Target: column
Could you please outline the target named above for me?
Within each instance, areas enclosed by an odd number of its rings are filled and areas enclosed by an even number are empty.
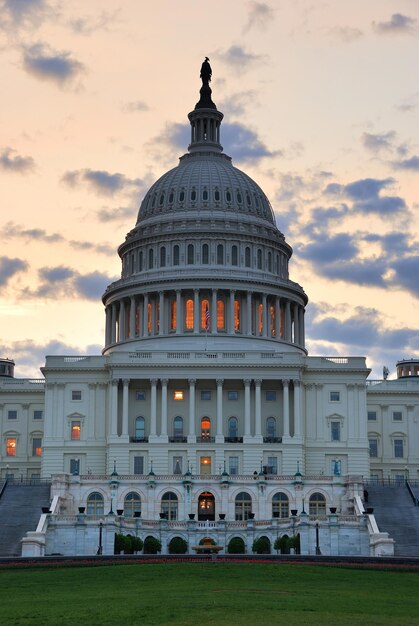
[[[158,313],[159,317],[159,329],[158,334],[160,335],[164,334],[165,330],[164,326],[165,326],[164,304],[164,292],[160,290],[159,295],[159,309]]]
[[[64,438],[64,395],[65,383],[57,383],[58,396],[57,417],[58,417],[57,424],[57,438]]]
[[[213,289],[212,292],[212,304],[210,314],[211,312],[211,333],[216,335],[217,331],[217,289]]]
[[[293,343],[299,345],[299,332],[298,311],[298,305],[294,303],[293,310],[294,326],[294,330]]]
[[[125,319],[125,300],[121,299],[120,303],[119,318],[119,341],[121,341],[125,340],[126,336]]]
[[[129,328],[130,332],[129,334],[130,338],[135,338],[135,322],[136,302],[135,297],[131,297],[130,300],[130,321]]]
[[[353,442],[355,438],[355,421],[356,417],[355,406],[355,384],[347,384],[348,402],[348,440]]]
[[[161,438],[167,438],[167,393],[168,379],[161,379],[161,434]]]
[[[105,326],[105,345],[108,346],[111,344],[112,322],[111,316],[112,314],[111,310],[111,306],[108,305],[105,310],[106,321]]]
[[[282,382],[283,388],[283,437],[288,439],[290,435],[289,418],[289,380],[283,378]]]
[[[123,379],[122,407],[122,430],[121,435],[127,437],[128,435],[128,411],[129,389],[129,379]]]
[[[223,426],[223,379],[217,379],[216,382],[217,386],[216,413],[216,443],[224,443]]]
[[[45,386],[45,399],[44,422],[44,437],[45,439],[53,437],[53,432],[55,399],[56,391],[56,383],[47,383]],[[1,417],[3,406],[2,404],[0,407],[0,423],[1,421]]]
[[[199,297],[199,291],[198,289],[194,289],[194,334],[199,334],[200,330],[200,316]]]
[[[250,389],[251,379],[244,379],[244,437],[251,437],[251,416],[250,395]]]
[[[304,307],[299,307],[299,342],[302,347],[305,347],[305,337],[304,320],[305,312]]]
[[[189,379],[189,428],[188,443],[196,443],[195,426],[195,389],[196,379]]]
[[[157,379],[150,379],[151,387],[150,415],[150,439],[157,437]]]
[[[182,324],[181,303],[181,290],[177,289],[176,292],[176,334],[180,334],[182,329]]]
[[[324,420],[323,397],[323,384],[318,383],[315,384],[316,392],[316,436],[317,440],[324,441]]]
[[[301,400],[301,384],[299,380],[294,380],[293,384],[294,388],[294,438],[301,438],[301,405],[302,407]]]
[[[262,336],[265,337],[268,335],[267,328],[267,314],[268,316],[267,307],[267,296],[264,292],[262,295]]]
[[[111,396],[110,401],[110,437],[117,437],[118,406],[118,379],[112,379],[111,384],[110,392]]]
[[[255,382],[255,437],[261,437],[261,389],[262,379],[256,379]]]
[[[147,292],[145,295],[144,293],[143,304],[143,317],[142,315],[143,324],[142,329],[143,333],[143,337],[147,337],[148,335],[148,309],[149,297]]]
[[[94,439],[95,434],[95,430],[96,402],[96,383],[89,383],[88,387],[89,387],[88,415],[87,420],[87,438],[91,440]]]
[[[275,298],[275,339],[278,340],[280,339],[280,299],[277,295]]]
[[[116,304],[115,302],[110,305],[111,307],[111,343],[116,343]]]
[[[286,341],[291,342],[291,314],[290,301],[286,299],[285,314],[285,339]]]
[[[229,295],[229,305],[228,326],[228,333],[230,334],[234,334],[234,306],[235,294],[235,290],[230,290]]]
[[[252,292],[248,291],[247,290],[246,299],[246,307],[247,331],[247,335],[251,336],[252,334]]]

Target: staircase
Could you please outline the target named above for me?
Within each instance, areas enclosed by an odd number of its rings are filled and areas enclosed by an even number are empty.
[[[22,483],[14,484],[7,484],[0,498],[0,556],[21,556],[21,546],[20,542],[27,531],[35,531],[44,505],[48,506],[50,502],[50,484],[32,484]]]
[[[394,552],[395,556],[419,556],[419,507],[415,506],[407,488],[403,483],[385,484],[386,485],[370,483],[367,487],[368,495],[368,503],[365,503],[365,507],[369,506],[374,508],[374,515],[381,532],[388,532],[390,537],[395,540]]]

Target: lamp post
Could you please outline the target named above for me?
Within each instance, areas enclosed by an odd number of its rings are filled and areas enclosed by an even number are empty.
[[[316,543],[315,554],[317,555],[321,555],[321,552],[319,542],[319,522],[317,519],[315,523],[316,535]]]
[[[103,523],[101,520],[99,523],[99,544],[98,546],[97,555],[102,555],[103,548],[102,541]]]
[[[111,492],[111,505],[110,514],[114,514],[113,509],[113,504],[114,496],[116,493],[119,482],[117,476],[118,478],[118,474],[116,470],[116,461],[114,461],[114,468],[112,473],[110,483],[109,481]]]

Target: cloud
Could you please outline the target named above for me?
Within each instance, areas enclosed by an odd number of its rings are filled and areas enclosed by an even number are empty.
[[[264,56],[250,53],[245,51],[243,47],[236,45],[232,45],[229,49],[223,52],[218,50],[217,56],[231,68],[241,71],[244,71],[248,69],[256,63],[259,62],[265,58]]]
[[[5,147],[0,154],[0,169],[11,172],[15,172],[24,174],[34,171],[35,163],[32,157],[27,156],[25,157],[18,155],[16,151],[9,147]]]
[[[39,79],[53,82],[61,86],[73,82],[85,69],[83,64],[71,57],[71,53],[66,51],[55,51],[45,44],[39,43],[23,49],[23,68],[30,74]]]
[[[105,223],[112,222],[119,222],[127,220],[135,217],[138,211],[136,208],[130,207],[119,207],[110,209],[103,208],[98,211],[97,215],[100,221]]]
[[[75,19],[71,19],[68,23],[73,32],[79,35],[88,36],[99,30],[109,31],[109,25],[114,25],[119,15],[119,11],[115,11],[111,12],[107,11],[102,11],[98,16],[88,17],[78,17]]]
[[[262,158],[267,157],[282,156],[282,152],[278,150],[274,151],[269,150],[256,133],[247,126],[237,122],[231,123],[224,123],[222,127],[222,141],[226,151],[234,160],[242,162],[251,161],[256,161]]]
[[[419,171],[419,156],[416,155],[412,156],[412,157],[398,161],[394,162],[393,164],[396,168],[400,169],[416,171]]]
[[[134,101],[126,103],[123,107],[124,110],[128,112],[141,112],[148,111],[149,107],[145,102],[141,100],[136,100],[138,101]]]
[[[356,255],[358,250],[356,245],[353,242],[351,236],[345,233],[328,236],[323,235],[317,238],[317,240],[305,245],[297,245],[296,248],[300,257],[316,262],[320,261],[323,264],[328,264],[337,261],[341,262],[350,259]]]
[[[346,43],[349,43],[359,39],[363,36],[363,31],[357,28],[346,26],[337,26],[330,29],[329,33],[333,36],[337,38]]]
[[[419,298],[419,254],[414,256],[407,256],[404,258],[397,260],[392,263],[392,268],[395,273],[393,279],[393,283],[396,287],[400,287],[405,289],[415,296]]]
[[[395,183],[394,178],[380,179],[367,178],[361,179],[345,185],[341,185],[337,183],[330,183],[325,190],[325,194],[347,197],[353,201],[353,210],[365,214],[372,214],[376,213],[381,215],[388,216],[406,210],[406,204],[404,200],[398,196],[381,196],[380,193],[385,189]]]
[[[389,21],[385,22],[372,22],[373,29],[380,34],[412,34],[416,29],[415,27],[417,20],[408,16],[398,13],[394,13],[391,17]]]
[[[256,98],[256,92],[252,90],[243,91],[235,93],[230,96],[225,98],[220,102],[219,109],[227,114],[229,118],[236,116],[240,117],[244,115],[249,104],[255,102]]]
[[[0,0],[0,28],[7,30],[14,31],[21,28],[38,28],[44,19],[53,13],[49,3],[44,0]]]
[[[395,139],[396,133],[393,131],[389,131],[386,133],[380,133],[376,134],[364,132],[362,136],[362,142],[365,148],[375,153],[382,151],[389,151],[393,149],[392,141]]]
[[[9,279],[16,275],[16,274],[27,270],[29,266],[27,262],[17,258],[11,258],[4,256],[0,256],[0,286],[4,286],[8,283]]]
[[[142,188],[144,182],[140,179],[128,179],[125,175],[118,173],[112,173],[102,170],[93,170],[86,168],[81,170],[69,171],[62,176],[61,181],[68,185],[69,187],[74,188],[83,183],[85,184],[88,189],[100,195],[108,196],[112,196],[117,193],[129,191],[133,188],[137,191]]]
[[[268,25],[274,20],[274,12],[272,8],[266,3],[262,2],[250,1],[249,6],[248,20],[243,30],[244,34],[253,28],[261,30],[265,30]]]
[[[41,298],[59,300],[64,297],[69,298],[76,298],[96,301],[100,299],[108,285],[118,279],[96,271],[91,273],[82,274],[72,268],[65,266],[58,266],[54,267],[45,267],[38,270],[40,284],[34,289],[27,288],[23,290],[24,297]]]

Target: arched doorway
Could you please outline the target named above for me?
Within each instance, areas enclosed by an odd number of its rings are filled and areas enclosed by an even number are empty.
[[[209,492],[203,492],[198,499],[198,520],[203,521],[207,520],[211,521],[215,520],[215,499],[213,494]]]

